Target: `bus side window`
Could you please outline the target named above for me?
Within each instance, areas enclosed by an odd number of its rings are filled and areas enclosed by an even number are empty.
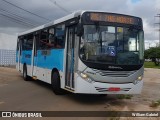
[[[18,37],[17,47],[17,51],[21,52],[20,53],[21,56],[22,50],[22,39],[23,41],[22,37],[23,39],[22,35],[21,37]]]
[[[40,35],[40,39],[39,46],[41,50],[47,49],[48,37],[48,31],[49,30],[45,29],[41,31]]]
[[[27,50],[32,50],[33,48],[33,34],[29,34],[31,35],[28,35],[27,40]]]
[[[22,40],[22,50],[32,50],[33,46],[33,34],[29,34],[29,35],[23,37]]]
[[[19,51],[20,43],[20,37],[18,37],[17,41],[17,45],[16,50]]]
[[[63,24],[61,25],[56,26],[55,37],[55,44],[56,48],[60,49],[64,48],[65,42],[65,25]]]
[[[51,48],[55,48],[55,39],[54,28],[50,28],[49,31],[49,32],[48,36],[49,34],[48,38],[49,38],[48,44],[48,48],[53,49]]]

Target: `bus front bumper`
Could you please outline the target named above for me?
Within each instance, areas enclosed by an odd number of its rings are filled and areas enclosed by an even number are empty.
[[[140,81],[136,84],[131,83],[119,84],[104,83],[98,82],[91,82],[91,83],[85,80],[83,80],[79,75],[77,78],[77,81],[75,85],[76,85],[75,93],[93,94],[140,94],[142,90],[143,82],[143,80]]]

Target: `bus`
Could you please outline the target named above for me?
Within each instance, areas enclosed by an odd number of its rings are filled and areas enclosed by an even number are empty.
[[[64,94],[66,90],[73,93],[82,94],[140,94],[143,86],[144,60],[144,36],[142,19],[134,16],[115,13],[104,12],[96,11],[78,11],[73,13],[59,19],[55,20],[43,25],[19,34],[17,42],[17,48],[16,55],[17,69],[23,76],[24,80],[28,81],[31,77],[34,80],[39,80],[51,84],[52,87],[55,94]]]

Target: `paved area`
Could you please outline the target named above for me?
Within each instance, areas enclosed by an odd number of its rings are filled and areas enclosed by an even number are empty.
[[[155,108],[150,107],[151,102],[160,99],[160,70],[158,69],[145,69],[144,84],[143,90],[141,95],[135,95],[130,99],[118,99],[116,95],[101,96],[99,95],[82,95],[70,94],[62,95],[58,96],[53,93],[50,85],[47,84],[40,81],[24,81],[20,74],[16,70],[12,68],[8,68],[0,67],[0,111],[114,111],[118,110],[121,111],[160,111],[160,106]],[[73,119],[77,120],[81,119],[94,120],[100,119],[101,120],[106,120],[111,118],[77,118],[71,117],[73,118],[53,118],[56,119],[70,119],[68,120]],[[129,118],[118,118],[121,119],[125,119],[129,120],[131,119]],[[154,118],[153,119],[157,120],[160,118]],[[48,119],[54,119],[52,118],[45,118]],[[133,118],[130,120],[134,120],[134,118]],[[27,119],[29,118],[24,118]]]

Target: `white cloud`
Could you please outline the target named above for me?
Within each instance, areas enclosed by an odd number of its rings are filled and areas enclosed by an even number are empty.
[[[14,35],[10,35],[2,33],[0,33],[0,49],[1,49],[15,50],[16,49],[16,45],[17,37]]]
[[[155,23],[154,17],[160,10],[160,4],[159,0],[139,0],[138,2],[134,2],[131,0],[56,0],[58,5],[60,5],[69,11],[83,10],[97,10],[110,12],[117,13],[127,14],[137,16],[142,18],[144,23],[145,40],[150,41],[148,40],[154,41],[158,40],[158,32],[155,32],[154,21]],[[68,14],[66,12],[61,9],[57,6],[50,2],[50,0],[20,0],[22,1],[16,0],[7,0],[23,8],[50,19],[56,19]],[[6,18],[0,16],[0,33],[5,33],[14,35],[16,33],[22,31],[29,28],[22,25],[18,25],[17,23],[11,22]],[[43,20],[11,6],[7,4],[2,1],[0,1],[0,7],[4,9],[8,10],[33,21],[35,22],[33,23],[41,24],[45,23],[45,20]],[[6,45],[6,47],[11,44]],[[1,41],[1,37],[0,35],[0,39]],[[1,44],[0,42],[0,46],[2,46]],[[9,39],[9,36],[8,38],[5,39]]]

